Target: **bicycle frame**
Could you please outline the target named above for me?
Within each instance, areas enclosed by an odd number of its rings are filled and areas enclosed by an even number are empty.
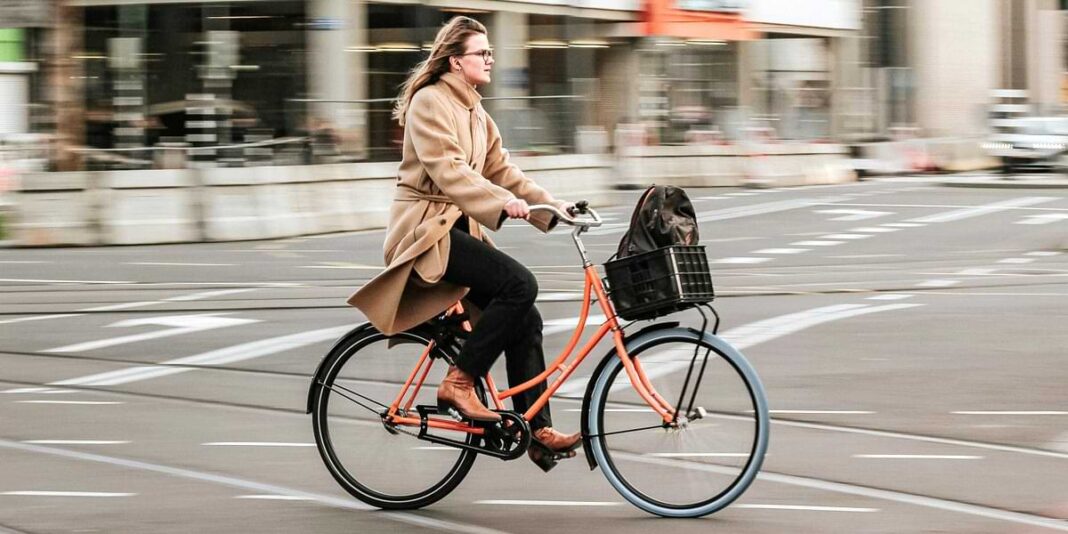
[[[578,323],[567,345],[548,368],[536,377],[503,391],[498,391],[490,373],[485,374],[485,382],[492,401],[497,410],[505,410],[503,400],[530,389],[545,381],[556,372],[562,373],[546,389],[522,416],[528,422],[543,408],[552,396],[604,337],[610,333],[618,356],[622,361],[631,385],[639,395],[663,420],[666,425],[674,423],[675,408],[655,390],[639,361],[630,357],[626,349],[623,332],[596,268],[589,260],[579,235],[586,229],[577,225],[572,236],[583,260],[585,277],[581,311]],[[388,421],[395,424],[420,427],[424,424],[420,418],[408,415],[434,361],[430,356],[435,342],[431,341],[384,416]],[[591,308],[590,294],[595,294],[598,302],[607,319],[572,359],[572,354],[580,342]],[[428,418],[425,424],[432,428],[482,435],[484,429],[456,421]],[[463,312],[462,304],[456,302],[448,313],[458,314]],[[464,322],[464,330],[471,331],[470,322]]]

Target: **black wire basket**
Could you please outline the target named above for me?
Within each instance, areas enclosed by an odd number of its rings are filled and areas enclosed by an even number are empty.
[[[712,301],[714,297],[713,285],[704,247],[699,245],[692,246],[676,245],[606,262],[605,269],[609,296],[618,315],[626,320],[650,319]]]

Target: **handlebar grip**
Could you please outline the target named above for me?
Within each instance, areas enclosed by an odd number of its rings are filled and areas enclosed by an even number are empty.
[[[568,214],[573,216],[579,214],[586,214],[590,203],[586,200],[581,200],[576,202],[573,207],[568,208]]]

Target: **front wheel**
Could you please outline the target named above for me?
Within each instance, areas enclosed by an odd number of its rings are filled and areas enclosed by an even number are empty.
[[[681,395],[680,424],[670,427],[663,426],[661,417],[638,396],[630,381],[621,360],[614,353],[594,377],[587,415],[591,452],[613,487],[632,504],[650,513],[667,517],[699,517],[722,509],[739,497],[756,478],[768,445],[768,407],[763,388],[753,368],[737,350],[716,337],[678,328],[653,332],[628,343],[628,354],[642,367],[656,391],[673,406],[678,406]],[[683,396],[687,373],[691,376]]]

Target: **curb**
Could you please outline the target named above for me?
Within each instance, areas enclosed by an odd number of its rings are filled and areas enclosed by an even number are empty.
[[[1068,180],[1064,179],[1048,180],[1035,179],[1025,180],[1001,179],[986,179],[984,180],[965,180],[943,181],[938,184],[945,187],[984,188],[1030,189],[1068,189]]]

